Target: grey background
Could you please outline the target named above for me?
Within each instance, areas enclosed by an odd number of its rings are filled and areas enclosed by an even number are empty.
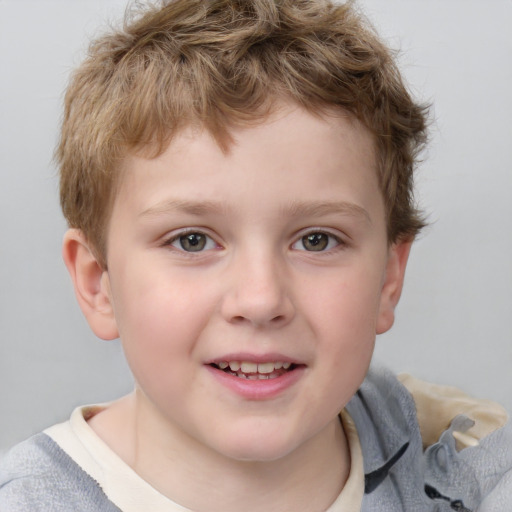
[[[433,224],[415,245],[395,328],[378,340],[376,358],[397,371],[407,371],[432,381],[456,385],[477,396],[498,400],[512,411],[512,132],[510,120],[512,113],[512,1],[506,0],[395,0],[363,0],[359,3],[392,46],[402,50],[401,67],[416,96],[435,103],[431,145],[418,177],[419,197]],[[55,422],[64,420],[76,405],[110,400],[130,390],[132,383],[117,342],[100,342],[91,334],[75,302],[72,289],[59,253],[65,225],[58,207],[56,172],[51,160],[58,127],[62,94],[70,69],[79,62],[88,40],[98,34],[106,21],[119,18],[126,0],[0,0],[0,453],[15,442]]]

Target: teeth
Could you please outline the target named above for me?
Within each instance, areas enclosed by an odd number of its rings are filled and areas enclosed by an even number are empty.
[[[288,370],[291,366],[291,362],[276,362],[256,363],[244,361],[222,361],[216,364],[223,371],[229,367],[230,371],[235,373],[239,376],[246,374],[254,375],[258,378],[261,378],[257,375],[265,377],[280,369]]]
[[[269,374],[273,372],[275,368],[274,363],[270,362],[271,363],[260,363],[257,365],[257,369],[258,373],[263,374]]]
[[[239,372],[240,373],[235,374],[237,377],[249,380],[267,380],[271,379],[276,378],[280,375],[276,374],[258,374],[260,373],[247,374]]]
[[[246,362],[242,362],[241,365],[241,371],[244,373],[257,373],[258,369],[258,364],[254,363]]]

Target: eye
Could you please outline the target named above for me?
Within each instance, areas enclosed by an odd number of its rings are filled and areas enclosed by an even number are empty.
[[[340,239],[331,234],[318,231],[320,232],[312,232],[303,236],[292,245],[292,249],[299,250],[318,252],[326,251],[334,248],[342,244]]]
[[[188,252],[200,252],[205,250],[214,249],[218,246],[212,238],[201,232],[188,232],[177,236],[165,244],[183,251]]]

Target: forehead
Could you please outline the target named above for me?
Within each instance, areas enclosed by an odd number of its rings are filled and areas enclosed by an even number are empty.
[[[157,210],[159,205],[173,198],[179,201],[185,197],[194,198],[195,202],[216,202],[234,200],[246,193],[250,196],[259,196],[260,200],[270,208],[282,208],[284,203],[303,202],[309,197],[318,203],[340,200],[340,185],[353,195],[352,199],[364,202],[372,195],[379,194],[375,150],[373,136],[356,118],[344,112],[330,112],[320,115],[315,115],[299,107],[283,104],[260,122],[230,129],[231,142],[224,148],[204,127],[188,127],[174,136],[166,149],[158,157],[129,156],[124,160],[120,195],[131,196],[136,211]]]

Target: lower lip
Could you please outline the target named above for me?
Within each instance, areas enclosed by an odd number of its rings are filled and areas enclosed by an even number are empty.
[[[304,375],[305,366],[300,366],[276,378],[272,379],[253,380],[237,377],[208,365],[206,367],[217,381],[238,395],[248,400],[266,400],[274,398],[278,396],[291,387]]]

